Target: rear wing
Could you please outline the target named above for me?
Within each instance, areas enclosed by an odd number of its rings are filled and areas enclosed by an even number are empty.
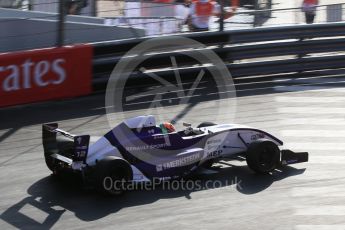
[[[63,130],[59,129],[57,123],[51,123],[47,124],[42,124],[42,139],[43,143],[44,153],[48,167],[51,168],[52,165],[48,165],[52,158],[54,158],[53,162],[55,163],[60,161],[64,162],[70,166],[73,162],[81,162],[86,163],[88,152],[90,137],[89,135],[75,135]]]

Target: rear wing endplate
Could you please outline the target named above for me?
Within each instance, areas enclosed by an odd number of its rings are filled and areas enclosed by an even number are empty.
[[[58,128],[58,123],[50,123],[48,124],[42,124],[42,138],[44,150],[45,157],[52,157],[60,161],[66,162],[81,162],[86,163],[87,156],[89,147],[90,135],[75,135],[63,130]],[[73,142],[72,148],[71,151],[73,153],[68,156],[64,153],[62,149],[61,144],[57,138],[57,135],[61,135]]]

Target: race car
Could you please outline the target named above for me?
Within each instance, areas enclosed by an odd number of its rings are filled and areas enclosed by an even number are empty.
[[[210,168],[215,163],[225,159],[236,160],[246,160],[248,167],[257,173],[267,174],[278,168],[286,165],[308,161],[308,152],[297,153],[290,150],[280,150],[279,146],[283,146],[283,142],[271,134],[259,129],[237,124],[217,124],[210,122],[203,122],[194,128],[191,124],[183,123],[184,127],[181,131],[176,131],[173,124],[169,123],[156,124],[155,116],[147,115],[128,119],[119,124],[91,145],[89,135],[74,135],[58,128],[58,123],[43,124],[43,144],[45,160],[48,167],[55,175],[74,173],[80,174],[85,183],[93,185],[107,194],[118,195],[124,192],[123,187],[108,186],[115,182],[124,181],[132,183],[150,181],[157,179],[161,181],[186,177],[204,168]]]

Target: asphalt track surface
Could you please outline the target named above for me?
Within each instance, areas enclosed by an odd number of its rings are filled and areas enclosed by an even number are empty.
[[[264,129],[281,138],[285,143],[285,147],[298,151],[310,151],[310,162],[291,166],[267,176],[259,176],[250,171],[243,162],[226,162],[215,166],[218,173],[198,176],[194,179],[200,181],[205,185],[208,180],[221,182],[198,189],[180,189],[176,191],[159,187],[152,191],[133,191],[120,198],[103,197],[91,190],[84,190],[74,184],[63,184],[51,178],[50,173],[44,162],[41,143],[41,123],[58,121],[62,128],[76,134],[90,134],[95,137],[103,135],[109,128],[104,109],[104,95],[100,94],[81,98],[0,109],[0,229],[19,229],[83,229],[87,228],[108,229],[277,229],[317,230],[322,229],[345,229],[345,141],[345,78],[342,71],[328,71],[316,74],[291,75],[267,78],[271,82],[248,84],[244,81],[237,82],[237,109],[234,120],[227,120],[227,113],[223,116],[223,121],[240,123]],[[213,99],[197,109],[197,104],[191,109],[183,109],[182,120],[188,118],[188,122],[195,123],[198,116],[210,121],[215,110],[210,104]],[[148,111],[139,105],[137,110],[133,109],[128,114],[144,114]],[[169,112],[182,105],[176,105],[165,110]],[[201,86],[211,87],[207,82],[202,82]]]

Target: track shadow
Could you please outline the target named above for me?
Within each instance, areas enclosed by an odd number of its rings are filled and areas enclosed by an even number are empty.
[[[67,99],[5,108],[0,108],[0,129],[18,128],[31,125],[70,119],[81,118],[90,116],[105,115],[105,95],[102,93],[95,95],[71,99]],[[281,76],[261,76],[250,78],[239,78],[234,80],[235,84],[237,97],[290,92],[305,91],[319,89],[345,88],[345,70],[333,70],[286,74]],[[206,79],[202,79],[205,80],[195,92],[196,96],[187,102],[196,105],[198,102],[205,101],[215,100],[219,98],[212,93],[218,90],[222,90],[222,87],[217,87]],[[124,110],[131,110],[146,109],[150,106],[155,95],[154,94],[149,97],[140,97],[130,103],[124,105]],[[179,104],[181,101],[176,96],[175,92],[166,92],[162,99],[161,106]],[[136,86],[124,91],[130,94],[137,94],[142,92]],[[188,91],[193,82],[182,82]],[[142,90],[146,92],[152,88],[152,86],[143,86]]]
[[[120,197],[112,197],[102,196],[94,190],[86,190],[81,188],[80,184],[75,183],[73,180],[63,183],[50,176],[44,178],[36,182],[27,189],[28,196],[13,205],[1,214],[0,218],[6,222],[20,229],[45,229],[53,227],[59,220],[66,210],[74,213],[77,218],[84,221],[92,221],[100,219],[108,215],[113,214],[124,208],[149,204],[159,200],[180,197],[186,197],[186,203],[189,199],[193,199],[192,194],[199,191],[214,189],[229,189],[230,192],[238,192],[249,195],[261,192],[269,187],[275,182],[291,176],[302,174],[305,169],[296,169],[292,167],[286,167],[284,171],[275,172],[271,175],[258,175],[253,173],[245,166],[235,166],[231,167],[218,169],[218,173],[210,175],[198,175],[183,181],[177,181],[150,188],[146,190],[145,189],[130,191]],[[45,213],[47,217],[43,221],[39,222],[22,213],[21,210],[25,205],[30,205]],[[172,185],[176,182],[179,184]]]

